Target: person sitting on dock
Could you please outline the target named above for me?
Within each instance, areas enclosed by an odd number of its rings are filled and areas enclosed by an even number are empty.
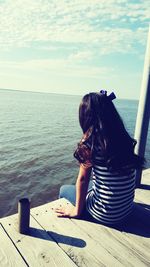
[[[143,167],[144,159],[134,153],[134,149],[136,142],[129,134],[126,129],[121,118],[112,101],[116,97],[114,93],[107,95],[107,91],[101,90],[100,93],[89,93],[84,96],[79,107],[79,121],[83,132],[83,136],[74,153],[74,157],[78,160],[80,164],[79,173],[77,178],[76,185],[63,185],[60,189],[60,198],[65,198],[70,201],[73,205],[68,205],[65,207],[56,208],[55,211],[58,217],[84,218],[104,224],[109,225],[117,224],[126,220],[132,212],[134,206],[135,180],[135,170]],[[91,174],[92,172],[92,178],[90,181]]]

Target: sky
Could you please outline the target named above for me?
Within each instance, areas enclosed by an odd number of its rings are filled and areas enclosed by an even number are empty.
[[[0,88],[30,91],[81,95],[103,89],[110,92],[114,91],[118,98],[139,99],[142,77],[150,14],[149,0],[58,0],[0,0]]]

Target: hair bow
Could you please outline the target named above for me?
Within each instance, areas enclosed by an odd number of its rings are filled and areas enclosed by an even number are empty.
[[[100,94],[102,94],[108,97],[111,101],[115,99],[116,97],[116,96],[113,91],[110,95],[107,96],[107,91],[105,90],[100,90]]]

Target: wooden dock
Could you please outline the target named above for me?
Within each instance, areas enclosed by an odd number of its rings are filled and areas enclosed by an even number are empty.
[[[69,205],[65,199],[57,200],[47,204],[31,209],[30,224],[30,231],[28,235],[23,235],[18,232],[18,214],[17,214],[0,219],[0,267],[7,266],[17,267],[28,266],[36,267],[41,266],[60,267],[79,267],[83,266],[90,267],[114,267],[125,266],[146,267],[150,266],[150,169],[148,169],[143,172],[142,184],[140,189],[136,189],[135,204],[135,211],[132,219],[128,224],[121,227],[111,228],[98,224],[82,220],[63,218],[57,218],[53,210],[56,207],[63,205]]]

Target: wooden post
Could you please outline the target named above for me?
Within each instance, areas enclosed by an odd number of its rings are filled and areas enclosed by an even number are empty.
[[[137,140],[137,144],[135,148],[135,153],[143,157],[145,153],[146,142],[147,138],[149,124],[150,112],[150,28],[149,26],[149,31],[147,43],[147,47],[146,49],[144,66],[143,77],[141,86],[141,90],[139,102],[135,132],[135,139]],[[139,187],[141,182],[141,178],[142,170],[138,170],[136,175],[137,187]]]
[[[26,198],[22,198],[24,199],[20,199],[18,203],[18,207],[19,221],[19,231],[21,234],[25,234],[29,232],[30,215],[30,203],[28,199]]]

